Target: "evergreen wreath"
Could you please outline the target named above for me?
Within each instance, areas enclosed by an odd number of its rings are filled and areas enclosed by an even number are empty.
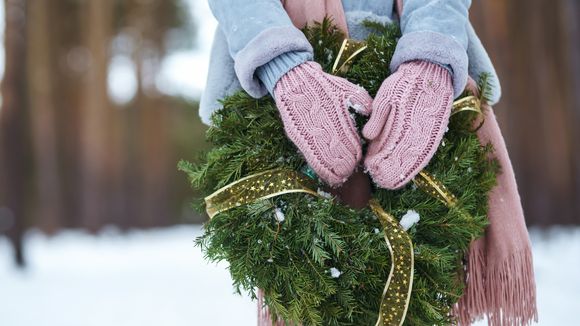
[[[256,299],[257,289],[263,289],[266,303],[275,318],[302,325],[374,325],[378,317],[382,293],[391,264],[388,248],[381,231],[381,224],[370,208],[355,210],[333,200],[302,193],[290,193],[240,206],[221,213],[204,225],[205,233],[196,240],[210,262],[226,261],[237,293],[245,292]],[[404,325],[448,325],[454,322],[452,308],[463,293],[464,283],[465,254],[471,242],[482,235],[487,224],[487,194],[495,184],[499,167],[490,144],[480,144],[473,127],[479,115],[473,112],[462,112],[451,117],[449,128],[438,150],[425,170],[444,184],[457,198],[457,205],[450,207],[411,184],[397,191],[373,188],[373,196],[387,212],[399,219],[407,214],[421,217],[408,231],[413,243],[415,264],[412,293]],[[187,173],[193,188],[205,195],[249,175],[272,169],[283,168],[312,175],[300,153],[286,136],[273,99],[269,96],[257,100],[242,91],[222,100],[223,108],[213,115],[206,139],[214,145],[210,151],[201,155],[199,165],[181,161],[178,168]],[[373,96],[389,73],[389,64],[400,34],[397,26],[366,22],[366,26],[374,31],[365,41],[368,48],[358,56],[341,76],[363,87]],[[315,60],[329,73],[345,35],[327,19],[303,30],[313,47]],[[483,102],[488,91],[487,76],[480,77],[480,92]],[[361,127],[366,118],[357,116],[357,122]],[[196,208],[204,210],[204,203],[200,200]]]

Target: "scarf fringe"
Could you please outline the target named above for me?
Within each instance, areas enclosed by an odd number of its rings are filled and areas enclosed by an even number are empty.
[[[486,267],[486,257],[485,252],[480,246],[479,250],[473,250],[469,255],[466,292],[454,308],[454,312],[459,326],[469,326],[475,321],[486,317],[490,326],[524,326],[538,321],[535,284],[533,272],[532,254],[529,248],[514,253],[493,268]]]

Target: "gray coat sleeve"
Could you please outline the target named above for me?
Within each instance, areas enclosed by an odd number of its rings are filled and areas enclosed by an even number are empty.
[[[499,102],[502,93],[499,78],[488,54],[476,33],[472,25],[468,24],[467,33],[468,31],[468,46],[467,51],[469,59],[469,75],[473,77],[477,82],[482,73],[486,73],[489,74],[489,79],[490,93],[489,104],[494,105]]]
[[[405,0],[400,21],[402,36],[398,43],[391,65],[391,70],[395,71],[402,63],[413,60],[427,60],[450,68],[453,74],[454,93],[456,98],[462,93],[466,85],[468,76],[468,58],[467,54],[468,40],[468,11],[472,0]]]
[[[242,88],[235,73],[234,66],[234,62],[228,52],[228,44],[222,31],[218,28],[216,31],[211,51],[209,66],[209,72],[207,76],[206,85],[200,101],[199,112],[201,119],[206,125],[210,125],[211,115],[216,111],[222,107],[220,100],[235,93]]]
[[[312,56],[312,47],[302,32],[294,26],[279,0],[208,0],[212,12],[216,18],[227,41],[229,53],[234,60],[234,69],[242,87],[246,91],[252,96],[258,98],[267,94],[268,90],[257,76],[256,72],[258,68],[268,63],[280,55],[292,52],[304,53],[299,60],[305,60]]]

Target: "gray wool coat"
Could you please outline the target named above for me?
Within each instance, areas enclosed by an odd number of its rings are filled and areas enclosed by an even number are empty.
[[[212,11],[219,23],[212,47],[206,87],[202,95],[199,114],[203,122],[209,125],[212,113],[221,108],[220,100],[242,89],[257,99],[271,92],[278,79],[295,66],[312,59],[312,48],[301,31],[293,25],[279,0],[208,0]],[[393,72],[404,62],[414,60],[427,60],[441,65],[449,69],[453,76],[455,96],[459,96],[464,89],[469,75],[476,80],[483,71],[491,74],[491,105],[500,100],[501,88],[497,75],[489,57],[468,19],[468,11],[472,0],[406,0],[401,18],[395,13],[393,0],[342,0],[350,36],[355,39],[365,39],[369,32],[361,25],[366,19],[386,23],[395,22],[400,24],[402,36],[398,43],[390,68]]]

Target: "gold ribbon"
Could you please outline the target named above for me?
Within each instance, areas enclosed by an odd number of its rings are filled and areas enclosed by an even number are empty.
[[[427,172],[428,171],[422,170],[413,180],[414,184],[420,189],[435,198],[439,200],[448,207],[454,207],[457,203],[457,199],[455,195],[448,190],[446,186],[432,175]]]
[[[383,210],[376,200],[372,200],[369,205],[379,219],[384,230],[384,237],[390,252],[391,260],[391,269],[382,296],[378,320],[376,325],[391,326],[401,326],[405,319],[409,303],[412,288],[414,263],[413,246],[410,237],[402,228],[394,217]],[[251,175],[228,185],[220,189],[211,195],[205,198],[207,213],[211,218],[230,209],[283,194],[300,192],[322,197],[318,192],[313,190],[315,185],[311,179],[295,171],[283,169],[275,169]]]
[[[453,116],[458,113],[468,111],[477,112],[481,118],[481,121],[477,127],[471,131],[476,132],[481,128],[485,121],[485,116],[482,110],[481,101],[478,97],[474,96],[467,96],[454,102],[452,107],[451,116]]]
[[[483,115],[481,108],[481,103],[480,99],[475,96],[467,96],[458,100],[453,103],[453,107],[451,112],[451,116],[461,112],[467,111],[471,111],[476,112],[481,115]]]
[[[317,192],[311,189],[316,185],[311,179],[295,171],[284,169],[275,169],[251,175],[241,179],[222,188],[205,198],[207,215],[211,218],[220,213],[239,206],[244,205],[261,200],[289,193],[301,192],[319,196]]]
[[[349,39],[345,39],[342,44],[334,63],[332,69],[332,74],[335,75],[339,72],[343,72],[348,70],[350,62],[359,54],[364,51],[367,47],[364,42],[360,42]],[[342,60],[344,56],[346,59]]]
[[[394,326],[400,326],[404,322],[410,301],[412,289],[414,270],[414,256],[413,245],[409,235],[400,225],[394,217],[383,210],[377,200],[373,199],[369,202],[371,208],[380,221],[384,229],[384,237],[390,252],[391,260],[391,269],[382,295],[381,306],[378,319],[375,326],[385,325]]]

